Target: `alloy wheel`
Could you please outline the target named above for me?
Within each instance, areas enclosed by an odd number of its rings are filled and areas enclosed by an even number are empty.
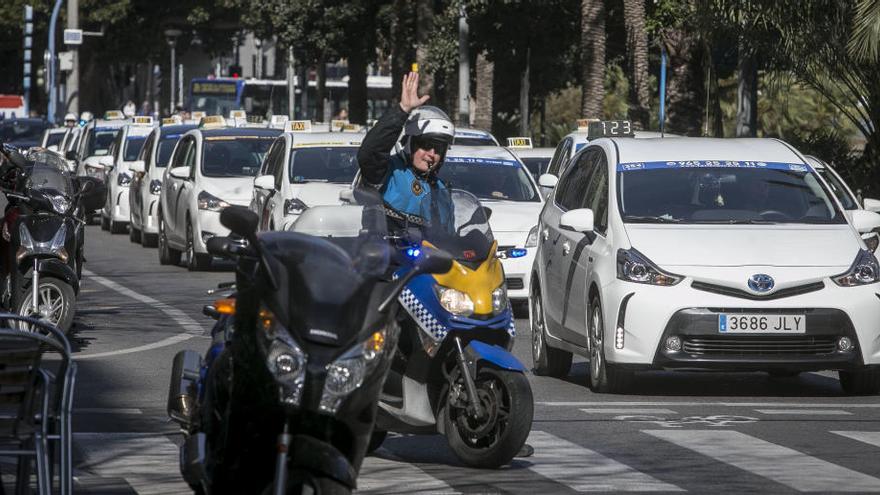
[[[598,380],[601,372],[604,367],[604,353],[602,348],[603,342],[602,332],[600,328],[600,322],[599,307],[597,304],[591,312],[590,325],[590,366],[591,380]]]
[[[541,357],[541,353],[544,345],[544,331],[543,310],[540,299],[540,294],[535,294],[532,299],[532,303],[531,307],[532,313],[532,320],[534,323],[532,329],[532,346],[533,362],[538,363]]]
[[[65,304],[64,298],[64,294],[60,292],[56,286],[52,284],[41,284],[38,291],[38,311],[36,316],[56,326],[58,325],[62,318]],[[32,295],[29,291],[21,306],[23,310],[29,311],[32,306]]]

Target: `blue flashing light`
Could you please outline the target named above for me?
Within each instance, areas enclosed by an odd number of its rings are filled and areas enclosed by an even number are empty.
[[[527,249],[521,248],[513,248],[508,251],[508,256],[511,258],[518,258],[523,257],[527,255]]]
[[[415,247],[411,247],[406,249],[406,254],[409,258],[414,259],[418,257],[421,253],[421,252],[420,248]]]

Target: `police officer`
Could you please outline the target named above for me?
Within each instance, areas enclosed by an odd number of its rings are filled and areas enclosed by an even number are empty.
[[[78,118],[77,118],[76,114],[70,112],[65,115],[64,119],[64,123],[65,127],[70,128],[71,128],[75,127],[78,122]]]
[[[423,106],[430,96],[418,96],[418,73],[411,72],[404,76],[399,105],[393,106],[381,117],[364,138],[357,156],[363,180],[366,184],[379,190],[389,216],[405,223],[413,222],[418,223],[421,203],[427,194],[433,189],[445,189],[445,185],[437,176],[448,148],[454,137],[454,124],[442,110],[431,106]],[[402,149],[398,154],[390,155],[392,150],[403,129]]]

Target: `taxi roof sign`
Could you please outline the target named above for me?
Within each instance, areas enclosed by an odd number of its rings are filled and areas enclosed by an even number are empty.
[[[132,124],[139,125],[147,125],[151,126],[154,122],[152,116],[133,116],[132,119]]]
[[[104,116],[104,120],[121,120],[125,118],[124,113],[118,110],[113,110],[105,112]]]
[[[577,129],[581,131],[585,131],[589,129],[590,123],[595,122],[599,122],[600,120],[596,118],[584,118],[582,119],[577,119],[576,124],[577,122]]]
[[[587,139],[590,140],[606,137],[633,137],[634,134],[631,122],[624,120],[613,120],[611,121],[594,121],[589,123],[587,134]]]
[[[293,120],[288,122],[288,130],[291,132],[312,132],[312,122],[309,120]]]
[[[207,116],[206,112],[202,111],[193,111],[191,114],[191,119],[197,122],[198,122],[203,118]]]
[[[226,120],[222,116],[218,115],[214,115],[210,116],[206,116],[201,118],[199,125],[200,128],[205,129],[214,129],[219,128],[226,127]]]
[[[245,120],[247,116],[245,111],[243,110],[231,110],[229,116],[229,118],[234,120],[240,118]]]
[[[344,130],[346,125],[349,125],[349,121],[341,119],[334,119],[330,121],[330,130],[331,132]]]
[[[161,122],[162,125],[179,125],[183,123],[183,119],[179,116],[175,115],[167,118],[163,118]]]
[[[283,129],[289,120],[289,117],[286,115],[272,115],[270,122],[270,128]]]
[[[534,147],[533,146],[532,141],[530,137],[508,137],[507,140],[507,147],[510,148],[530,149]]]

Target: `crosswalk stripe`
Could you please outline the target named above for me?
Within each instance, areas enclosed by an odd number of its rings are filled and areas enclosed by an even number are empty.
[[[816,458],[792,449],[779,445],[737,431],[685,430],[643,430],[648,434],[697,452],[701,454],[788,486],[799,491],[814,492],[880,492],[880,479]]]
[[[580,411],[590,414],[668,414],[666,415],[678,414],[674,411],[669,409],[659,408],[581,408]]]
[[[880,447],[880,431],[831,431],[831,433],[842,436],[874,446]]]
[[[769,415],[852,415],[852,413],[844,410],[822,409],[756,409],[757,412]]]
[[[74,446],[79,455],[75,470],[90,472],[102,477],[125,479],[139,495],[191,495],[192,491],[183,481],[180,474],[178,462],[179,448],[163,434],[149,433],[74,433]]]
[[[555,482],[565,485],[574,490],[582,492],[591,491],[684,491],[679,487],[662,481],[594,451],[542,431],[532,431],[527,442],[535,449],[534,456],[522,460],[531,463],[529,469]]]
[[[393,494],[398,493],[441,493],[446,494],[459,493],[446,483],[428,474],[413,464],[375,456],[365,458],[357,483],[358,487],[357,493]],[[381,449],[377,453],[386,455],[387,450]]]

